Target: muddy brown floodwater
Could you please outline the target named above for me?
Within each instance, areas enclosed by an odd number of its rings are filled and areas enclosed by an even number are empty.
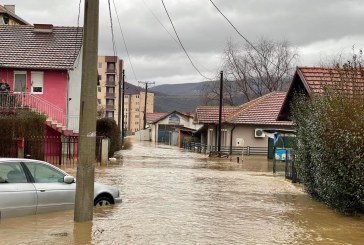
[[[96,209],[94,213],[94,221],[77,224],[73,222],[73,211],[62,212],[1,220],[0,227],[0,244],[364,244],[364,219],[348,217],[337,214],[318,202],[311,200],[298,186],[285,181],[282,173],[275,175],[271,174],[271,165],[264,157],[245,157],[243,164],[225,159],[210,159],[204,155],[186,152],[174,147],[136,142],[132,150],[122,151],[123,160],[105,167],[96,167],[96,177],[97,181],[117,186],[120,190],[123,200],[122,204],[111,207]],[[75,174],[76,166],[63,166],[66,171]]]

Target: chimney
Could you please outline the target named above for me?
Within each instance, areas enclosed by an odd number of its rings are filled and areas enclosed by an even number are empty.
[[[15,13],[15,5],[4,5],[4,8],[9,11],[13,13]]]
[[[41,33],[52,33],[53,29],[53,25],[51,24],[34,24],[34,32]]]

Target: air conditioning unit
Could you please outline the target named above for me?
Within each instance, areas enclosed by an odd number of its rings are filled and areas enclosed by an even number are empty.
[[[265,137],[265,135],[262,129],[255,129],[255,137],[257,138],[261,138]]]

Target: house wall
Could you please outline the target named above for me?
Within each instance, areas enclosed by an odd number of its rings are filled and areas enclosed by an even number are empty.
[[[163,127],[166,125],[175,125],[178,127],[186,127],[188,128],[197,130],[203,126],[199,124],[194,124],[194,122],[193,118],[182,115],[178,113],[176,113],[174,114],[168,115],[167,117],[153,124],[150,124],[151,130],[151,138],[152,142],[158,142],[158,135],[160,130],[163,130]],[[180,120],[179,124],[171,124],[169,118],[173,115],[179,115],[177,116],[181,119]]]
[[[80,132],[79,131],[80,104],[81,91],[82,71],[82,48],[75,63],[74,69],[68,71],[68,82],[67,87],[68,93],[67,104],[68,102],[67,109],[67,123],[68,129],[72,130],[76,133]],[[97,81],[95,81],[95,90],[96,86]]]
[[[244,146],[257,147],[268,147],[268,138],[267,136],[260,138],[255,137],[255,128],[266,129],[271,129],[276,127],[270,125],[269,127],[265,126],[245,125],[237,125],[233,131],[232,146],[237,146],[236,142],[238,138],[242,138],[244,141]],[[222,137],[221,146],[230,146],[231,131],[233,127],[232,125],[222,125]],[[215,126],[209,126],[207,132],[207,138],[208,146],[215,146],[216,138],[216,130]],[[276,129],[292,129],[292,127],[286,126],[277,126]]]
[[[0,69],[0,82],[7,82],[10,86],[11,90],[15,89],[14,88],[14,72],[20,71],[21,72],[26,72],[26,87],[25,91],[28,93],[31,93],[32,81],[31,71],[38,71],[43,72],[43,94],[35,94],[36,97],[39,97],[45,100],[51,104],[61,109],[66,113],[67,111],[67,82],[68,78],[67,71],[63,70],[47,70],[25,69]]]

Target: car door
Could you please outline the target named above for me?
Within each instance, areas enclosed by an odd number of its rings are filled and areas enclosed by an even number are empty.
[[[25,162],[25,164],[29,170],[34,180],[34,185],[36,190],[37,198],[37,208],[36,213],[42,213],[70,209],[74,207],[76,183],[68,184],[63,182],[65,174],[58,169],[51,165],[41,162],[37,162],[33,161],[31,162]]]
[[[34,185],[30,181],[29,176],[27,177],[24,170],[19,162],[13,162],[9,161],[7,162],[0,162],[0,219],[3,218],[35,214],[36,212],[37,197],[36,192]]]

